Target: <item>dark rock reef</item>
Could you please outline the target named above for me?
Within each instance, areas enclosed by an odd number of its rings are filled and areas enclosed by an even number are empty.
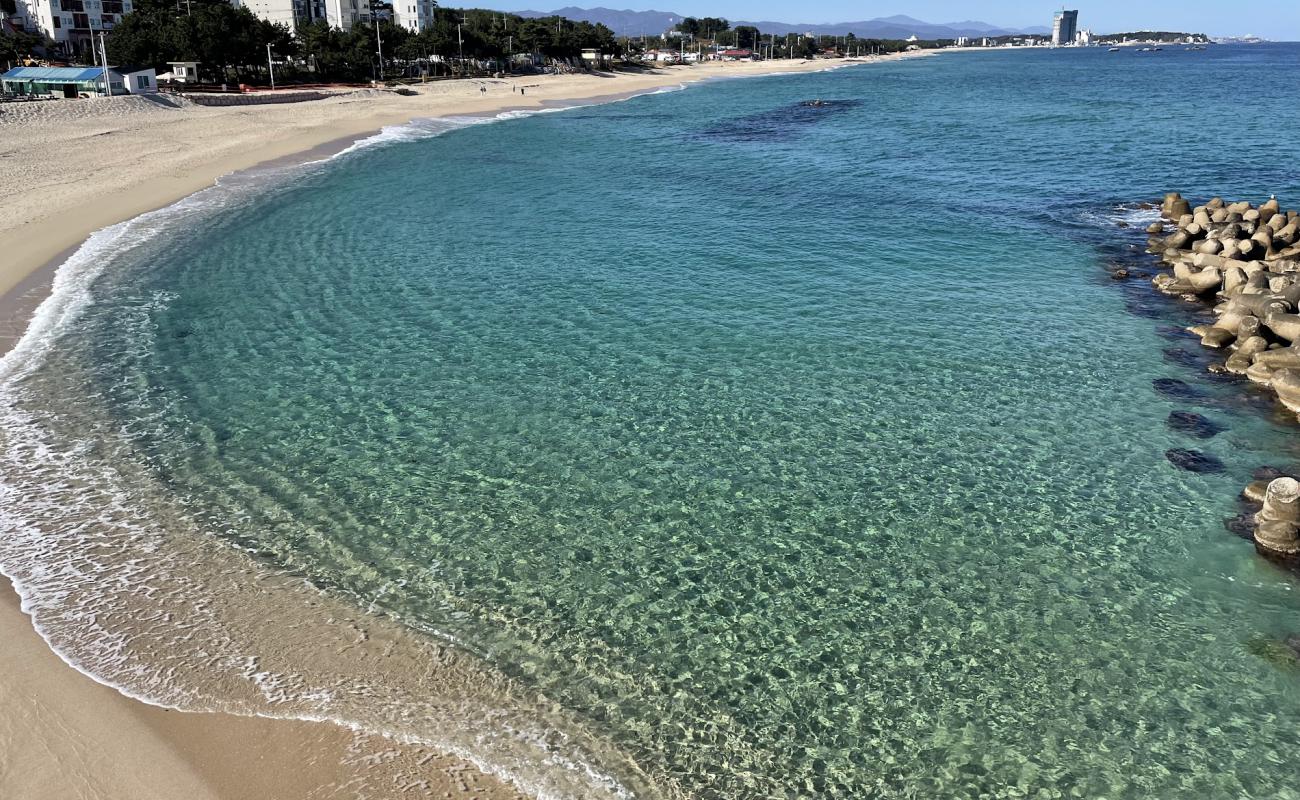
[[[1224,471],[1224,465],[1220,460],[1213,456],[1199,451],[1180,448],[1174,448],[1165,452],[1166,458],[1175,466],[1186,471],[1198,473],[1219,473]]]
[[[1185,411],[1172,411],[1167,419],[1166,423],[1170,429],[1198,439],[1211,439],[1223,430],[1222,426],[1197,413]]]

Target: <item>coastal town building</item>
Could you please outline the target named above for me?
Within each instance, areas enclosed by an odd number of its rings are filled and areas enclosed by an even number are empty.
[[[106,70],[101,67],[31,67],[24,66],[11,69],[0,76],[0,88],[6,94],[68,98],[90,97],[106,95],[149,94],[157,91],[157,82],[154,69],[137,67],[111,67]]]
[[[1053,46],[1074,45],[1077,35],[1078,10],[1063,10],[1054,15],[1051,41]]]
[[[5,13],[5,25],[15,31],[19,30],[40,35],[53,40],[58,52],[65,55],[78,55],[92,52],[92,42],[99,33],[111,30],[121,18],[132,10],[132,0],[12,0],[13,13]]]
[[[433,25],[435,11],[437,4],[432,0],[392,0],[392,21],[394,25],[404,28],[412,32],[418,32]]]
[[[324,0],[325,17],[330,27],[348,31],[356,24],[361,23],[369,24],[371,20],[371,3],[367,0]]]
[[[721,59],[725,61],[745,61],[756,60],[754,52],[748,48],[726,49],[719,54]]]
[[[171,68],[171,72],[161,76],[169,80],[180,83],[196,83],[199,81],[198,62],[192,61],[174,61],[168,63]]]
[[[303,10],[298,0],[229,0],[235,8],[244,7],[260,18],[276,24],[281,24],[292,30],[300,19]]]
[[[260,18],[293,29],[322,19],[332,27],[347,31],[357,24],[369,24],[374,20],[389,20],[394,24],[416,33],[433,25],[437,5],[435,0],[393,0],[391,5],[370,0],[230,0],[233,6],[246,8]]]
[[[594,48],[584,48],[581,52],[581,57],[584,64],[593,68],[602,68],[608,66],[608,57],[601,53],[600,49]]]

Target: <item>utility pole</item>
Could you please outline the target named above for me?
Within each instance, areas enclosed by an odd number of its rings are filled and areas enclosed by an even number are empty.
[[[467,16],[462,15],[462,20],[457,23],[458,47],[460,66],[463,74],[464,70],[463,44],[462,25],[467,23]]]
[[[379,79],[381,82],[384,78],[384,70],[382,48],[382,41],[380,33],[379,21],[378,16],[372,16],[375,27],[377,46],[377,50],[379,62]]]
[[[113,96],[109,73],[108,61],[106,50],[104,33],[100,31],[100,47],[103,65],[103,77],[107,96],[111,98]],[[93,47],[93,37],[92,39],[92,49]]]
[[[275,81],[271,48],[271,44],[267,43],[268,68],[270,77],[271,89],[275,91]]]

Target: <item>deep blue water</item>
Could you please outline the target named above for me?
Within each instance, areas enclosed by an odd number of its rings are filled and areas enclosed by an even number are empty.
[[[93,302],[23,383],[23,410],[53,434],[80,403],[118,422],[93,433],[123,444],[173,492],[161,501],[223,521],[212,530],[255,550],[263,560],[446,636],[560,704],[632,756],[665,795],[703,798],[1024,797],[1299,797],[1300,671],[1274,643],[1300,628],[1296,583],[1222,528],[1253,468],[1295,460],[1294,422],[1179,361],[1196,343],[1169,336],[1190,312],[1109,279],[1105,264],[1134,256],[1146,216],[1130,206],[1166,192],[1300,203],[1294,148],[1300,105],[1275,102],[1266,113],[1230,113],[1254,87],[1294,85],[1300,76],[1298,45],[1141,53],[1097,50],[961,54],[819,74],[712,83],[678,92],[482,125],[353,153],[273,185],[249,184],[236,207],[190,217],[167,237],[141,245],[92,285]],[[1170,410],[1199,410],[1228,430],[1204,443],[1167,429]],[[1181,473],[1163,455],[1173,447],[1202,448],[1227,463],[1221,475]],[[1206,397],[1179,403],[1152,391],[1158,377],[1188,380]]]

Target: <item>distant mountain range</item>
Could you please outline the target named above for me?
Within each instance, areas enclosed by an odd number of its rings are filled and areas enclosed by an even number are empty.
[[[839,36],[851,33],[861,38],[905,39],[914,35],[922,39],[950,39],[962,36],[971,37],[1050,34],[1050,28],[1041,26],[1022,29],[1003,28],[979,21],[966,21],[942,24],[929,23],[902,15],[862,21],[838,23],[789,23],[770,21],[731,21],[732,26],[753,25],[763,32],[779,35],[810,32],[819,35]],[[685,16],[675,12],[617,10],[600,7],[588,9],[567,7],[548,12],[528,11],[514,12],[525,17],[542,17],[555,15],[602,24],[621,36],[657,35],[674,28]]]

